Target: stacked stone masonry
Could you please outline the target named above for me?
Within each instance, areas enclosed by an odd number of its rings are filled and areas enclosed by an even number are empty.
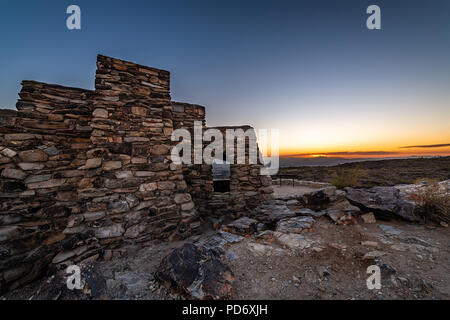
[[[211,166],[206,164],[180,165],[173,163],[170,156],[175,141],[171,141],[172,130],[183,128],[193,132],[194,121],[200,121],[204,130],[208,129],[205,122],[205,107],[171,101],[169,72],[99,55],[98,57],[94,91],[47,84],[34,81],[23,81],[16,110],[0,110],[0,292],[15,289],[57,268],[89,260],[101,259],[129,243],[145,242],[153,239],[176,240],[198,232],[207,217],[239,216],[271,196],[271,177],[260,175],[261,164],[231,164],[230,192],[218,194],[214,192],[211,170]],[[243,130],[254,130],[244,125]]]

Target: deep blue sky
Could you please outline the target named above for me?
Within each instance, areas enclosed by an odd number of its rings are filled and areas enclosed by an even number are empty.
[[[220,1],[216,0],[202,1],[60,1],[0,1],[0,108],[14,108],[22,78],[85,88],[94,88],[95,57],[99,53],[171,71],[171,93],[174,100],[203,104],[207,107],[208,125],[252,124],[258,128],[280,128],[285,149],[303,151],[319,148],[330,149],[360,150],[362,143],[387,149],[403,144],[449,143],[450,136],[450,0],[417,1],[392,0],[316,1]],[[66,7],[71,4],[80,5],[82,14],[82,31],[66,30]],[[381,7],[382,30],[369,31],[366,27],[366,7],[374,3]]]

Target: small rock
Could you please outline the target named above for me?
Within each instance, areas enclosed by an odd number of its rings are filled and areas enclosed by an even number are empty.
[[[105,253],[104,251],[103,257],[104,261],[109,261],[111,260],[113,255],[112,250],[105,250]]]
[[[321,277],[325,277],[329,275],[330,275],[330,273],[327,267],[320,267],[319,270],[319,274]]]
[[[361,242],[361,245],[371,247],[377,247],[378,245],[378,243],[374,241],[365,241]]]
[[[102,162],[102,158],[90,158],[92,159],[87,159],[87,160],[84,167],[86,168],[84,169],[91,169],[96,168],[101,166]]]
[[[26,175],[26,174],[24,171],[16,169],[8,168],[4,168],[1,174],[1,175],[3,178],[7,178],[12,179],[21,180],[25,179]]]
[[[274,232],[274,236],[280,244],[287,247],[291,249],[302,249],[309,248],[313,242],[313,241],[307,239],[303,236],[299,234],[291,233],[287,234],[279,232]]]
[[[8,148],[5,148],[0,151],[0,153],[1,153],[6,156],[10,158],[14,157],[17,153],[14,151]]]
[[[382,256],[383,256],[387,253],[380,251],[372,251],[367,253],[363,256],[362,260],[366,261],[367,260],[374,260],[381,257]]]
[[[373,213],[371,212],[361,215],[361,217],[364,223],[369,224],[371,224],[376,223],[376,219]]]
[[[103,170],[108,171],[119,169],[122,167],[122,162],[120,161],[108,161],[102,164],[104,165],[102,166]]]
[[[18,154],[20,159],[25,162],[40,162],[47,161],[48,157],[48,155],[44,152],[38,149],[34,149],[36,150],[30,150],[19,152],[19,154]]]
[[[328,246],[335,249],[339,250],[343,250],[342,251],[347,249],[347,246],[342,244],[336,243],[329,243]]]
[[[333,222],[339,225],[355,224],[356,222],[351,213],[348,213],[340,210],[334,209],[330,209],[326,210],[327,214]]]
[[[93,117],[100,118],[108,118],[108,111],[106,109],[100,108],[96,108],[93,112],[93,114],[92,112]]]

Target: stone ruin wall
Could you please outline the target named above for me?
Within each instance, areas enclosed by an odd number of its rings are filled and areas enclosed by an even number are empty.
[[[153,239],[176,240],[198,232],[204,218],[231,213],[238,215],[271,196],[270,177],[258,175],[261,165],[231,165],[230,193],[215,194],[212,181],[211,165],[176,165],[170,161],[171,148],[174,144],[169,137],[177,127],[192,130],[194,120],[202,121],[206,130],[205,107],[171,101],[169,72],[99,55],[98,59],[94,91],[53,85],[32,81],[23,81],[16,110],[0,110],[0,292],[15,289],[43,275],[47,270],[84,261],[110,257],[126,243],[144,242]]]
[[[272,190],[271,186],[272,182],[270,176],[261,176],[260,172],[262,165],[258,159],[258,164],[249,164],[248,160],[250,151],[254,151],[259,157],[259,149],[251,150],[251,145],[258,148],[256,140],[247,138],[245,142],[245,164],[239,164],[235,163],[230,165],[230,192],[214,192],[212,170],[212,165],[202,164],[183,165],[183,170],[184,178],[188,185],[188,189],[195,204],[197,210],[201,216],[213,217],[218,218],[224,217],[236,218],[245,214],[248,210],[253,208],[261,202],[271,198]],[[236,130],[251,131],[255,134],[254,129],[249,125],[237,126],[207,127],[205,119],[205,107],[192,104],[176,102],[172,102],[173,110],[173,117],[174,129],[183,128],[189,129],[192,138],[194,134],[193,128],[195,120],[202,122],[203,130],[212,129],[218,129],[222,134],[224,138],[223,150],[226,151],[226,129]],[[234,159],[237,160],[237,148],[235,144],[234,153]],[[209,142],[204,142],[204,148]],[[192,147],[192,161],[194,152]]]

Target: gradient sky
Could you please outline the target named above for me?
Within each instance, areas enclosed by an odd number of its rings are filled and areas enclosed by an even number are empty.
[[[99,53],[171,71],[171,92],[173,100],[202,104],[207,107],[207,123],[212,126],[223,125],[250,124],[257,128],[279,128],[281,154],[311,155],[324,153],[357,156],[366,154],[385,156],[400,152],[404,154],[450,154],[450,0],[416,1],[407,0],[285,1],[218,0],[200,1],[79,1],[12,1],[0,0],[0,108],[14,108],[22,78],[93,89],[96,55]],[[65,27],[66,9],[69,4],[79,4],[82,14],[82,31],[70,31]],[[367,30],[365,9],[373,3],[381,7],[382,30]],[[430,148],[416,146],[448,144]]]

